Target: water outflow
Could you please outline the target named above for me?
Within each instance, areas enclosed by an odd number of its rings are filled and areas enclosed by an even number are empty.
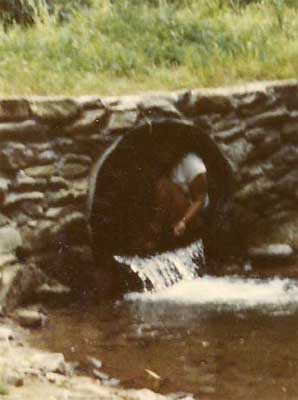
[[[197,277],[200,271],[204,268],[205,262],[204,249],[202,240],[199,240],[186,247],[142,258],[138,256],[129,257],[127,256],[115,256],[115,259],[122,264],[126,264],[133,272],[137,274],[143,283],[144,289],[146,291],[152,290],[157,291],[170,287],[181,281],[185,281],[192,280]]]
[[[237,277],[220,277],[204,276],[188,282],[181,282],[169,288],[164,289],[156,293],[131,293],[126,296],[126,299],[134,302],[139,301],[144,304],[148,303],[155,304],[160,308],[161,304],[170,304],[190,306],[195,307],[200,306],[199,309],[207,308],[209,310],[214,308],[219,310],[228,309],[238,310],[243,309],[261,308],[265,310],[271,309],[276,310],[285,308],[289,312],[297,311],[298,303],[298,280],[292,279],[270,278],[272,279],[257,279]]]

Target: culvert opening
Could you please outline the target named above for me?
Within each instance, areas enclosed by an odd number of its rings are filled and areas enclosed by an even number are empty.
[[[220,227],[225,223],[221,220],[226,216],[233,189],[233,178],[229,165],[216,145],[209,136],[197,127],[187,122],[172,120],[163,120],[141,125],[127,133],[116,141],[97,162],[90,183],[89,208],[89,219],[92,235],[93,249],[96,262],[100,264],[115,255],[127,256],[136,255],[142,256],[150,254],[166,252],[178,248],[184,247],[202,238],[206,248],[214,247],[212,251],[216,253],[219,241],[218,234]],[[199,158],[206,169],[206,197],[208,205],[204,223],[195,224],[180,237],[173,235],[173,225],[167,220],[170,214],[174,223],[173,212],[177,214],[177,222],[180,217],[175,204],[171,205],[171,196],[163,205],[167,219],[157,218],[157,189],[181,161],[190,154]]]

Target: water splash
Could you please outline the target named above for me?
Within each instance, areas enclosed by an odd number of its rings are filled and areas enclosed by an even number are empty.
[[[217,277],[205,276],[191,281],[181,282],[169,288],[166,288],[155,293],[132,293],[127,295],[126,299],[132,301],[137,301],[159,303],[165,302],[170,303],[190,305],[221,306],[228,308],[246,309],[261,306],[277,308],[291,305],[298,306],[298,281],[293,279],[282,279],[278,278],[266,279],[252,279],[237,277]]]
[[[198,277],[198,273],[204,267],[205,263],[204,250],[202,240],[199,240],[186,247],[172,251],[166,252],[152,256],[142,258],[137,256],[132,257],[124,256],[115,256],[116,261],[128,265],[133,272],[137,274],[143,283],[145,292],[152,290],[157,291],[170,287],[181,281],[189,281]]]

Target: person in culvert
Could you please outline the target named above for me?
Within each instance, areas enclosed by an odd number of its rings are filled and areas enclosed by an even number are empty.
[[[206,212],[209,203],[207,177],[207,172],[206,167],[202,159],[195,153],[189,152],[167,173],[164,174],[158,181],[156,187],[155,200],[155,210],[154,217],[150,225],[151,230],[156,239],[148,243],[148,249],[156,247],[154,242],[164,235],[165,231],[167,237],[176,240],[196,228]]]

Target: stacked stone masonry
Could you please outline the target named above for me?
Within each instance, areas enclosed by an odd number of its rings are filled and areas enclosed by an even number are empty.
[[[298,246],[297,217],[298,181],[298,81],[293,80],[252,84],[243,87],[195,90],[170,93],[159,93],[134,96],[102,98],[95,96],[72,98],[20,98],[0,99],[0,268],[2,281],[20,279],[18,275],[29,275],[30,267],[38,265],[46,273],[50,271],[53,275],[73,274],[79,264],[88,262],[90,255],[86,225],[85,206],[89,173],[94,161],[119,137],[143,121],[163,118],[188,120],[204,128],[217,144],[232,167],[237,183],[235,198],[235,212],[237,223],[247,245],[280,242],[290,244],[296,251]],[[75,255],[71,265],[67,262],[70,254]],[[30,286],[30,278],[24,285]],[[37,276],[42,280],[42,273]]]

